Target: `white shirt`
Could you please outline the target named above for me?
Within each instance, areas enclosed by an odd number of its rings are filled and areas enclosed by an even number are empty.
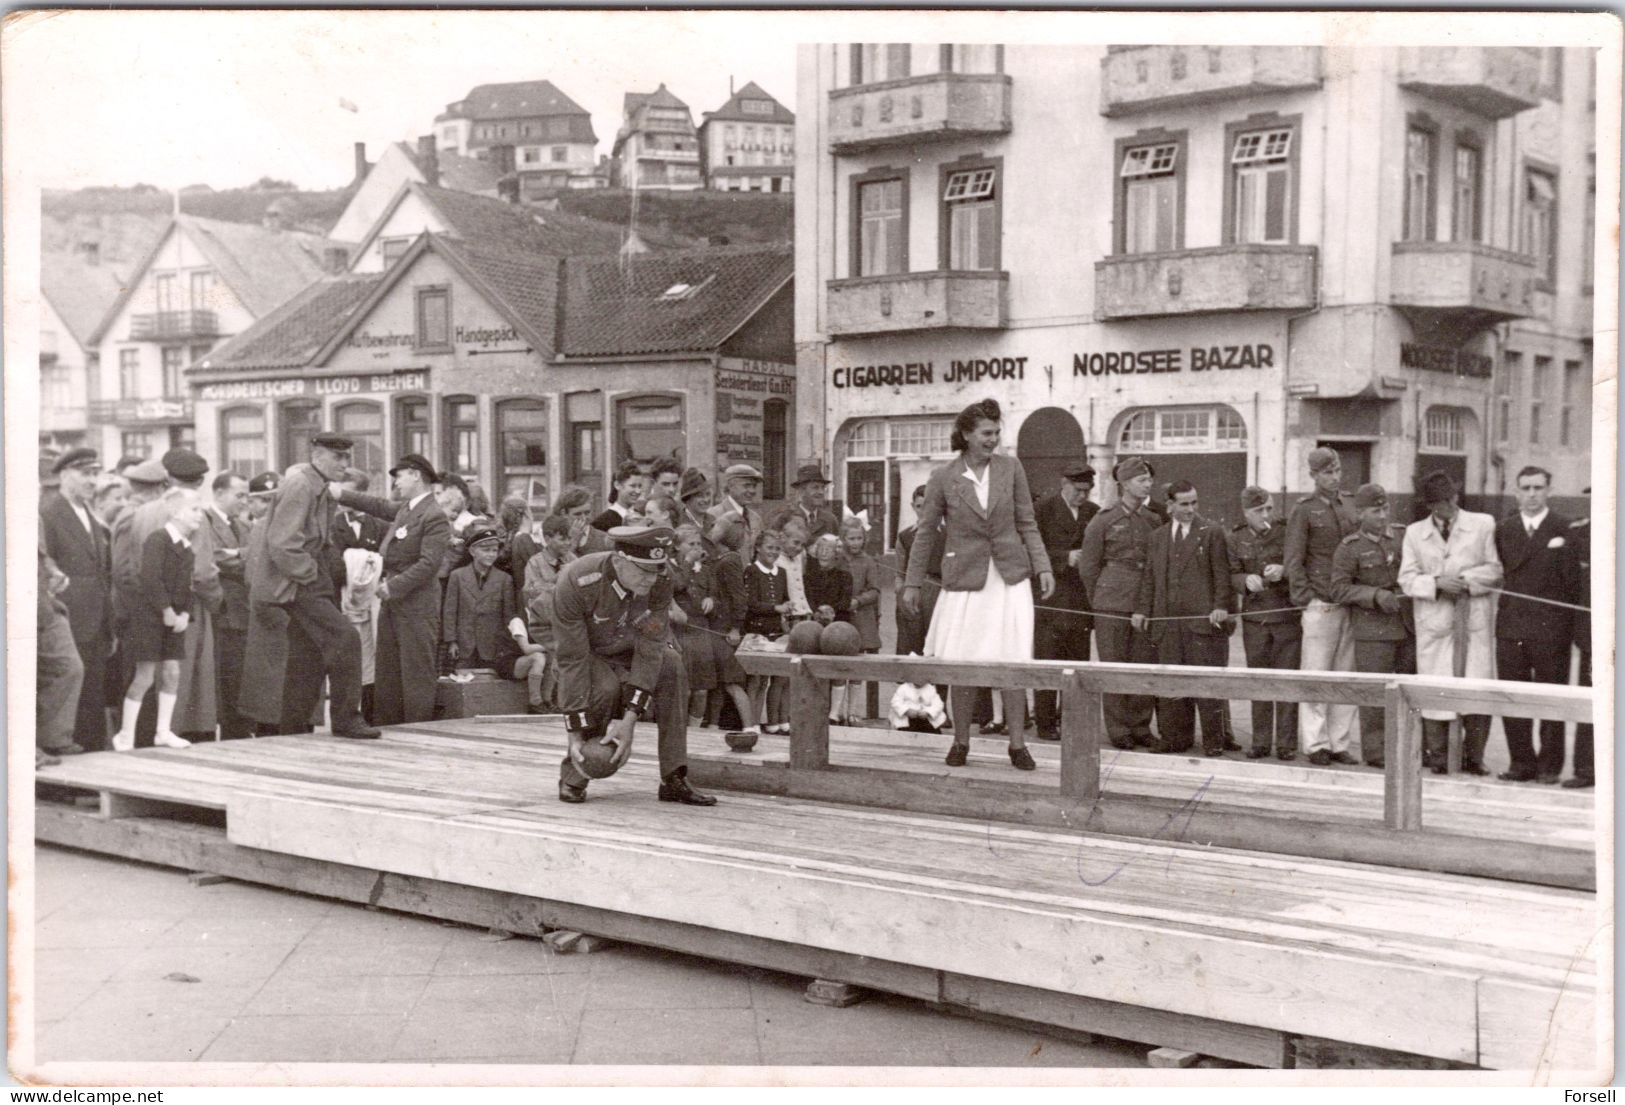
[[[87,508],[69,499],[68,503],[81,523],[89,534],[94,537],[95,533],[94,524]]]
[[[967,462],[963,476],[971,481],[979,504],[984,512],[988,509],[990,485],[989,480],[991,463],[984,467],[980,476],[976,475]]]
[[[1174,528],[1174,541],[1177,543],[1185,540],[1188,527],[1180,523],[1175,523]]]
[[[1543,508],[1539,514],[1532,516],[1525,514],[1521,515],[1522,520],[1527,534],[1532,535],[1543,523],[1549,513],[1549,508]]]
[[[793,559],[781,555],[776,565],[785,570],[788,586],[788,593],[792,606],[792,615],[806,615],[812,612],[805,593],[804,584],[804,568],[806,555],[804,551]]]
[[[423,499],[432,493],[426,490],[422,492],[417,496],[409,500],[408,504],[408,508],[415,508]]]

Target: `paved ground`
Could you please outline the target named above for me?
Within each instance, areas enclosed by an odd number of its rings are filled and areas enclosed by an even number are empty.
[[[232,882],[195,888],[182,872],[43,846],[37,852],[37,1052],[40,1060],[369,1062],[614,1063],[745,1065],[1144,1067],[1147,1047],[1109,1041],[1082,1046],[1033,1031],[941,1013],[923,1003],[878,995],[845,1010],[814,1006],[802,1000],[803,979],[624,945],[585,955],[555,956],[540,940],[496,940],[481,930]]]

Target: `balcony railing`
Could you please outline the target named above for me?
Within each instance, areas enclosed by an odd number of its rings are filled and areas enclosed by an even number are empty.
[[[1316,303],[1316,248],[1312,246],[1238,244],[1219,247],[1110,257],[1096,263],[1095,317],[1100,320],[1186,315],[1239,310],[1307,309]]]
[[[1120,116],[1185,103],[1216,102],[1256,94],[1318,87],[1323,79],[1320,47],[1294,46],[1146,46],[1112,51],[1102,60],[1101,115]]]
[[[1501,119],[1539,105],[1540,61],[1537,51],[1519,47],[1407,47],[1399,52],[1398,83],[1408,90],[1467,109],[1490,119]]]
[[[139,313],[131,316],[130,340],[161,340],[215,337],[219,335],[218,321],[215,311],[200,309]]]
[[[829,106],[831,152],[844,154],[894,145],[1006,134],[1011,130],[1011,78],[1003,74],[938,73],[831,90]]]
[[[1422,313],[1429,322],[1458,326],[1468,331],[1535,314],[1539,274],[1533,258],[1476,243],[1436,242],[1396,242],[1392,248],[1391,302],[1405,310]]]
[[[1008,273],[1000,271],[933,271],[832,280],[827,285],[827,329],[832,336],[842,336],[945,329],[1001,329],[1006,325]]]
[[[129,425],[190,423],[194,417],[193,400],[189,397],[154,397],[146,398],[103,399],[90,401],[89,416],[91,423],[99,425],[106,424]]]

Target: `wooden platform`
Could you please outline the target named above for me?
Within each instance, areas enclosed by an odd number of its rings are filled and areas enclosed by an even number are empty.
[[[1330,1040],[1448,1063],[1538,1072],[1557,1081],[1595,1067],[1597,899],[1590,892],[1157,841],[729,791],[714,810],[656,803],[652,739],[644,739],[621,774],[594,784],[586,806],[563,806],[553,795],[564,738],[556,723],[480,720],[391,729],[377,743],[295,737],[71,758],[38,778],[102,795],[100,819],[41,804],[38,838],[150,858],[163,853],[164,811],[191,806],[225,811],[224,841],[192,844],[191,864],[206,851],[280,886],[314,866],[346,873],[376,901],[390,880],[544,905],[575,928],[890,989],[933,1000],[1266,1065],[1291,1065],[1297,1040]],[[1192,785],[1248,791],[1247,772],[1267,771],[1294,801],[1367,810],[1373,798],[1362,772],[1123,754],[1104,784],[1178,792]],[[1590,818],[1588,796],[1449,780],[1434,784],[1428,797],[1469,829],[1514,820],[1517,832],[1577,839]],[[939,789],[974,783],[941,779],[940,740],[846,729],[833,735],[831,761],[854,766],[884,760]],[[716,733],[693,734],[694,777],[727,775],[784,754],[771,742],[749,756],[726,753]],[[991,744],[978,749],[968,775],[1016,776]]]

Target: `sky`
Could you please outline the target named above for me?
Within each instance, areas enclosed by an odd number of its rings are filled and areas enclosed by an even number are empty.
[[[5,59],[8,95],[20,90],[49,117],[30,110],[29,161],[40,187],[55,188],[149,183],[169,190],[200,182],[219,188],[246,185],[265,175],[311,189],[344,187],[352,178],[354,141],[365,141],[374,160],[386,143],[430,133],[434,117],[477,84],[547,79],[591,113],[601,154],[608,154],[621,119],[622,95],[629,91],[653,91],[661,81],[690,107],[696,124],[728,98],[730,75],[741,86],[751,79],[794,111],[795,45],[763,21],[731,17],[727,23],[682,14],[523,12],[76,12],[41,17],[7,30]],[[19,104],[14,94],[4,123],[10,128]]]

